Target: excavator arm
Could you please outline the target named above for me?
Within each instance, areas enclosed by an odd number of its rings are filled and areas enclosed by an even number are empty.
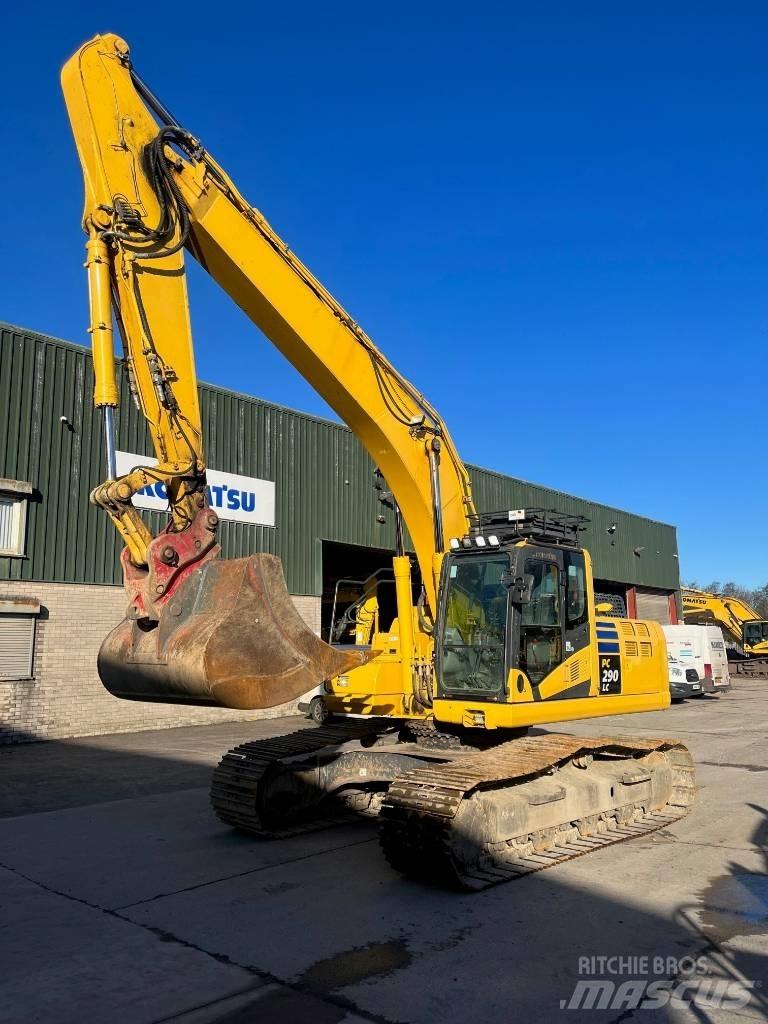
[[[92,500],[108,512],[125,543],[122,561],[130,602],[128,617],[101,651],[100,670],[106,686],[122,696],[258,707],[290,699],[323,679],[362,662],[364,655],[339,654],[302,632],[289,607],[281,572],[264,555],[229,563],[217,558],[216,517],[206,501],[204,453],[184,266],[185,252],[193,256],[351,428],[382,472],[408,528],[424,584],[427,612],[435,620],[440,563],[447,537],[466,535],[473,508],[468,475],[438,414],[417,389],[398,373],[366,334],[249,203],[199,141],[182,128],[134,72],[126,42],[108,33],[91,39],[64,65],[62,84],[85,179],[85,228],[95,377],[94,403],[104,411],[108,479],[93,491]],[[111,412],[117,404],[112,320],[118,325],[130,390],[147,422],[159,464],[116,477]],[[130,500],[137,491],[160,478],[167,486],[170,516],[165,532],[154,538]]]

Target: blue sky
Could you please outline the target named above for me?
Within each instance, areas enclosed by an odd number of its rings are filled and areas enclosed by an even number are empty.
[[[465,460],[678,525],[682,576],[758,585],[768,581],[768,546],[762,532],[768,490],[765,462],[768,215],[766,211],[766,4],[754,3],[443,3],[229,5],[200,7],[154,4],[19,5],[3,18],[4,142],[0,319],[85,343],[86,299],[81,229],[82,181],[58,84],[59,67],[80,42],[99,31],[117,31],[130,42],[138,71],[181,121],[204,141],[245,193],[395,362],[438,405]],[[192,268],[192,307],[200,378],[327,416],[328,408],[204,274]]]

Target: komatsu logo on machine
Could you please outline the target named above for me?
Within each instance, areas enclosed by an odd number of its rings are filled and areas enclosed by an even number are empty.
[[[215,509],[220,519],[255,525],[275,526],[275,482],[207,469],[207,492],[209,505]],[[134,496],[133,503],[137,508],[159,511],[168,511],[168,501],[164,483],[158,481],[145,487]],[[134,453],[116,451],[117,476],[128,473],[136,466],[153,466],[158,463],[156,459]]]

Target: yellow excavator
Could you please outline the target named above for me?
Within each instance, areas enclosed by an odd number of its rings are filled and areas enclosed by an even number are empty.
[[[715,625],[720,627],[723,633],[729,662],[746,674],[760,674],[768,670],[768,621],[760,618],[759,614],[745,601],[735,596],[721,593],[713,593],[683,586],[682,591],[684,622],[697,625]]]
[[[102,644],[98,666],[103,685],[119,698],[251,709],[275,706],[322,684],[334,720],[322,727],[240,746],[224,756],[213,777],[211,803],[223,822],[259,836],[280,836],[325,824],[351,811],[378,814],[382,847],[391,865],[408,876],[478,890],[660,827],[686,814],[694,795],[694,771],[688,750],[677,740],[624,737],[586,738],[529,729],[562,721],[667,708],[670,700],[664,637],[656,623],[613,618],[595,601],[590,556],[579,544],[582,520],[536,508],[477,513],[467,471],[438,412],[396,369],[240,192],[200,140],[183,128],[134,70],[128,45],[116,35],[103,34],[84,44],[62,69],[62,85],[86,184],[84,211],[96,404],[103,416],[108,477],[90,495],[121,533],[127,616]],[[220,558],[216,513],[207,505],[205,463],[184,268],[185,255],[195,258],[350,427],[380,469],[397,522],[397,550],[392,561],[397,614],[384,621],[372,581],[367,581],[352,644],[325,643],[305,626],[289,599],[279,560],[265,553],[230,561]],[[118,326],[129,390],[147,422],[158,463],[116,475],[112,416],[118,401],[112,325]],[[168,489],[168,525],[154,537],[132,504],[133,494],[158,480]]]

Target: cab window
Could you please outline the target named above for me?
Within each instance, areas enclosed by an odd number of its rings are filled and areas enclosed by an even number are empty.
[[[573,628],[583,624],[587,619],[588,610],[587,603],[584,558],[582,553],[568,553],[566,555],[566,628]]]
[[[509,559],[504,556],[473,556],[453,559],[448,567],[448,573],[441,657],[441,681],[444,688],[451,691],[461,690],[499,693],[504,689],[507,615],[509,592],[502,578],[509,568]]]
[[[751,644],[756,644],[765,641],[768,637],[768,622],[762,621],[755,621],[753,622],[748,622],[744,624],[744,641]]]
[[[521,627],[520,664],[533,685],[539,684],[562,660],[562,645],[560,591],[560,574],[556,564],[544,560],[527,559],[525,572],[533,577],[530,601],[522,606]]]
[[[530,602],[523,606],[523,625],[530,626],[558,626],[560,621],[559,582],[558,566],[548,562],[529,560],[526,563],[526,572],[533,576]]]

